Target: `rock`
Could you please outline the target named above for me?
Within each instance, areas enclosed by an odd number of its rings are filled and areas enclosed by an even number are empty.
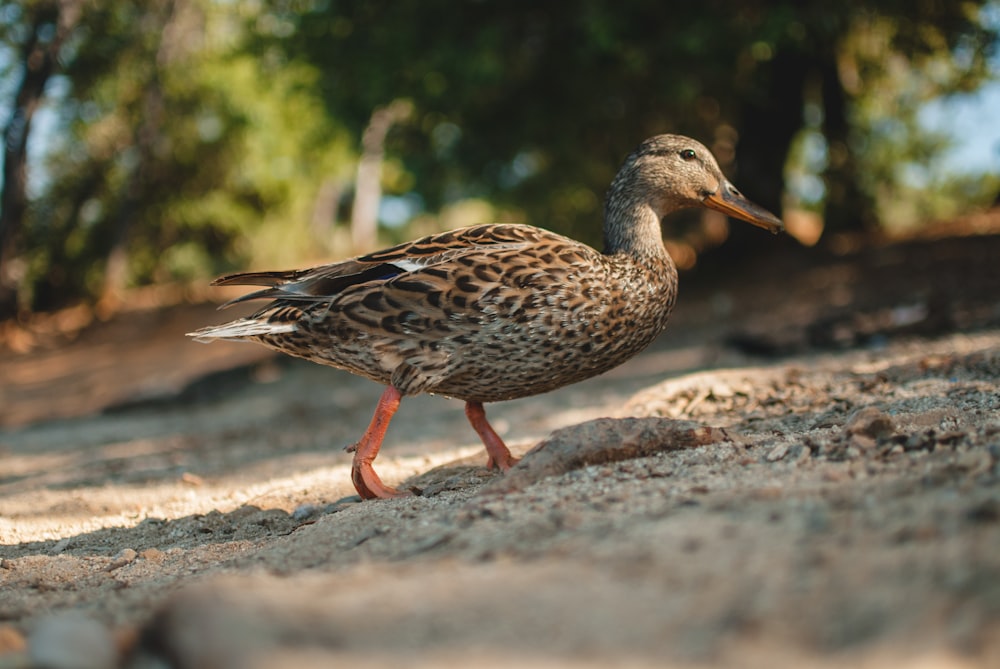
[[[876,448],[877,444],[876,440],[873,437],[863,433],[855,433],[857,434],[852,434],[848,442],[849,448],[853,448],[857,450],[859,454]]]
[[[844,430],[851,435],[860,435],[875,439],[887,436],[894,432],[895,428],[894,421],[886,414],[873,406],[868,406],[855,411],[848,419]]]
[[[67,550],[70,546],[72,539],[71,537],[65,537],[57,542],[50,548],[49,553],[51,555],[58,555],[62,553]]]
[[[256,599],[249,591],[228,588],[200,587],[190,586],[168,600],[142,633],[139,654],[153,658],[177,669],[231,669],[260,666],[251,659],[280,645],[280,635],[283,631],[282,622],[267,605],[275,600]],[[256,606],[247,605],[252,601]]]
[[[306,520],[318,512],[320,510],[316,505],[307,503],[299,506],[294,509],[291,515],[292,519],[298,522],[301,522]]]
[[[24,651],[27,647],[27,642],[23,635],[18,629],[8,624],[4,624],[0,626],[0,655],[11,653]]]
[[[41,669],[112,669],[118,665],[117,649],[112,634],[103,624],[78,612],[70,612],[53,615],[40,620],[28,637],[28,654],[32,666]]]
[[[157,563],[162,562],[165,558],[165,553],[155,547],[144,549],[138,556],[150,562]]]
[[[787,454],[789,450],[789,444],[780,444],[776,446],[767,454],[766,459],[769,462],[775,462],[784,458]]]
[[[104,569],[107,571],[113,571],[133,562],[138,556],[138,554],[134,549],[126,548],[122,550],[112,558],[112,562]]]
[[[504,476],[485,486],[480,494],[503,493],[522,489],[547,477],[559,475],[588,466],[615,462],[720,442],[735,442],[739,438],[723,429],[706,426],[695,422],[661,418],[626,418],[622,419],[600,418],[555,431],[525,455],[523,459]]]

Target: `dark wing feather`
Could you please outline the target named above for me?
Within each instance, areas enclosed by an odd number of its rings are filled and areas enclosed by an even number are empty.
[[[537,228],[519,225],[481,225],[437,234],[353,259],[303,270],[251,272],[228,275],[215,280],[212,285],[260,285],[269,287],[234,299],[224,304],[220,308],[252,300],[269,299],[277,301],[261,311],[279,306],[324,301],[352,286],[375,281],[385,281],[403,274],[438,264],[486,247],[507,247],[533,243],[542,235],[549,234]]]
[[[282,282],[288,281],[292,281],[310,270],[292,270],[290,271],[263,271],[236,273],[217,278],[211,282],[210,286],[245,285],[251,285],[274,286]]]
[[[406,271],[389,263],[381,263],[352,274],[330,274],[314,271],[311,276],[306,272],[289,272],[284,275],[300,274],[263,290],[256,291],[229,301],[220,306],[220,309],[244,302],[261,299],[272,299],[284,302],[313,302],[328,298],[341,292],[349,286],[372,281],[383,281],[401,274]],[[229,281],[217,285],[270,285],[266,283],[256,283],[267,274],[276,275],[283,273],[277,272],[252,273],[246,281],[241,280],[241,275],[226,277]]]

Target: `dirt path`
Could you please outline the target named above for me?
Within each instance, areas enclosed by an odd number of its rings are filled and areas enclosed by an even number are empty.
[[[611,374],[549,395],[487,408],[496,426],[518,452],[546,442],[506,479],[481,469],[483,456],[458,404],[429,396],[404,401],[378,463],[384,479],[421,490],[421,496],[357,504],[349,480],[349,457],[339,449],[363,431],[381,388],[343,373],[269,356],[252,346],[192,345],[179,334],[219,317],[203,306],[148,312],[89,329],[71,344],[2,359],[0,463],[0,652],[0,667],[33,666],[23,645],[98,659],[94,666],[181,667],[422,666],[858,666],[1000,667],[1000,272],[1000,237],[983,237],[887,247],[838,258],[805,257],[688,280],[673,325],[651,350]]]

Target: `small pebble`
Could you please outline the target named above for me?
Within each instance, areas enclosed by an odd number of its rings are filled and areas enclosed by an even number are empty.
[[[892,433],[895,428],[893,421],[888,415],[874,407],[869,406],[858,410],[849,417],[845,427],[847,433],[853,435],[862,435],[876,439],[882,436]]]
[[[52,555],[56,555],[60,554],[69,548],[71,541],[71,537],[67,537],[62,539],[52,546],[49,552]]]
[[[291,515],[292,519],[296,521],[302,521],[307,519],[316,513],[317,507],[312,504],[303,504],[294,509]]]
[[[716,399],[725,399],[733,397],[735,393],[733,389],[728,385],[724,383],[715,383],[709,388],[710,395]]]
[[[165,556],[164,552],[156,548],[149,548],[139,552],[139,557],[151,562],[158,563],[162,561]]]
[[[80,613],[71,612],[58,614],[42,619],[28,636],[28,655],[32,666],[47,669],[110,669],[117,666],[117,651],[115,642],[110,632],[103,624]]]
[[[829,468],[822,473],[823,480],[838,483],[844,482],[850,480],[851,476],[849,471],[847,469],[839,468]]]
[[[113,557],[111,563],[104,569],[107,571],[112,571],[120,568],[132,562],[137,558],[138,554],[134,549],[129,548],[125,548]]]
[[[751,491],[751,496],[756,499],[767,500],[771,500],[780,499],[785,493],[782,487],[778,486],[769,486],[756,489]]]
[[[20,652],[25,650],[27,646],[26,640],[21,632],[11,624],[4,624],[0,626],[0,655],[8,653]],[[0,666],[3,666],[1,662]]]
[[[877,445],[876,440],[867,434],[860,433],[851,435],[849,443],[851,448],[857,449],[860,452],[868,451],[874,449]]]
[[[198,487],[204,485],[205,482],[202,476],[186,471],[182,473],[180,478],[181,482],[185,484]]]
[[[775,447],[767,454],[766,459],[769,462],[775,462],[780,460],[786,456],[789,450],[789,446],[786,444],[780,444]]]

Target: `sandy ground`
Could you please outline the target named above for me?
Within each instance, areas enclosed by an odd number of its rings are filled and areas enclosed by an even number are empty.
[[[649,351],[608,375],[544,396],[487,407],[495,426],[524,461],[505,477],[491,472],[458,403],[428,396],[404,400],[376,466],[386,480],[418,492],[411,498],[360,503],[353,495],[345,446],[358,438],[382,389],[339,372],[270,355],[252,345],[197,345],[181,333],[224,318],[207,305],[132,312],[88,328],[71,341],[3,357],[0,367],[0,667],[124,667],[491,666],[1000,667],[1000,236],[981,236],[890,245],[832,257],[803,249],[782,260],[714,268],[683,279],[679,307],[667,332]]]

